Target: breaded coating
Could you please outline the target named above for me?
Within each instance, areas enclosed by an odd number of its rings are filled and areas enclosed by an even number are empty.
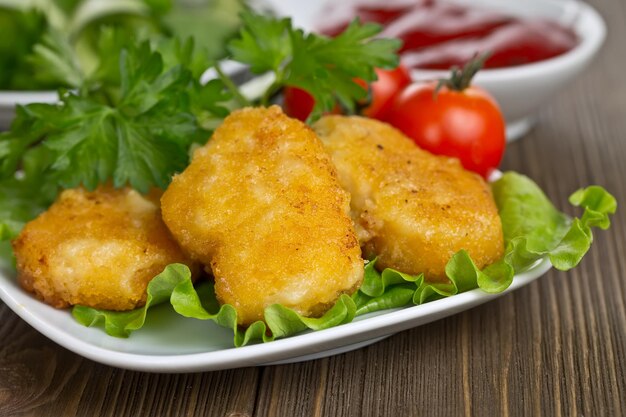
[[[330,153],[343,187],[351,193],[351,214],[357,226],[357,234],[367,256],[378,256],[378,267],[388,267],[412,274],[424,273],[427,281],[446,281],[445,266],[453,254],[462,249],[468,252],[480,269],[501,258],[503,254],[503,238],[501,222],[489,187],[481,177],[463,169],[457,159],[433,155],[421,149],[399,131],[385,123],[360,117],[326,116],[316,123],[314,128]]]
[[[206,146],[197,150],[189,167],[174,179],[162,198],[163,218],[180,245],[196,259],[209,266],[215,278],[215,290],[219,301],[236,307],[240,324],[247,325],[257,320],[262,320],[265,307],[277,303],[289,307],[306,316],[319,316],[328,309],[342,293],[353,293],[361,284],[364,266],[359,245],[349,214],[349,196],[340,186],[328,155],[312,130],[302,123],[284,115],[278,106],[267,108],[250,108],[233,112],[216,131]]]
[[[48,210],[26,225],[21,233],[12,243],[17,262],[18,279],[23,288],[54,307],[62,308],[77,304],[109,310],[130,310],[145,305],[147,283],[169,264],[178,262],[185,263],[194,270],[198,269],[179,248],[161,218],[159,206],[160,191],[145,197],[131,189],[116,190],[109,186],[102,186],[91,193],[81,188],[64,191]]]

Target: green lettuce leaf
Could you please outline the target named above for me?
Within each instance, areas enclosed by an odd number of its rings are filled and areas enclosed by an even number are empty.
[[[446,266],[446,272],[449,282],[427,282],[422,274],[416,275],[411,275],[386,267],[381,273],[375,268],[376,258],[365,266],[364,281],[360,289],[353,296],[357,309],[357,315],[382,310],[403,307],[412,303],[417,305],[458,294],[479,287],[485,291],[491,293],[501,292],[509,286],[512,281],[514,273],[512,267],[502,261],[494,264],[481,271],[477,268],[467,252],[462,249],[452,257]]]
[[[424,280],[423,274],[415,276],[407,274],[388,268],[380,272],[375,268],[378,259],[374,259],[366,264],[364,272],[364,278],[362,286],[352,297],[356,305],[358,315],[381,310],[397,308],[405,306],[410,303],[413,298],[415,292],[420,287]]]
[[[514,268],[515,272],[522,272],[547,255],[554,267],[560,270],[568,270],[576,266],[588,250],[593,240],[591,228],[596,227],[605,230],[610,226],[610,215],[615,213],[617,206],[615,198],[600,186],[592,186],[576,191],[570,198],[570,203],[584,209],[583,215],[573,220],[556,209],[537,185],[527,177],[513,172],[507,172],[499,180],[492,184],[493,195],[501,217],[506,248],[505,261]]]
[[[75,319],[80,323],[86,326],[93,326],[103,322],[105,330],[109,335],[119,337],[128,337],[132,331],[139,329],[143,326],[148,310],[151,306],[159,304],[171,298],[173,293],[180,291],[184,291],[186,281],[190,281],[191,274],[187,266],[180,264],[171,264],[166,267],[164,271],[151,280],[147,287],[147,300],[144,307],[129,311],[114,311],[104,310],[78,305],[74,306],[72,313]]]
[[[220,326],[232,329],[234,335],[233,344],[238,347],[254,342],[267,342],[279,337],[286,337],[308,329],[319,330],[350,322],[355,317],[356,307],[350,296],[342,295],[334,306],[321,318],[310,318],[302,316],[290,309],[280,305],[271,305],[265,309],[265,322],[257,321],[244,330],[237,326],[237,310],[229,304],[219,306],[211,283],[205,282],[195,288],[191,279],[191,273],[188,267],[182,264],[170,264],[162,272],[149,282],[147,289],[147,300],[145,306],[131,311],[121,312],[98,309],[79,305],[73,307],[72,314],[77,321],[86,326],[95,326],[102,325],[107,334],[117,337],[126,337],[143,326],[149,309],[153,306],[169,300],[175,311],[182,316],[202,320],[211,320]]]
[[[582,217],[572,219],[555,209],[537,185],[525,176],[510,172],[492,185],[495,200],[501,215],[506,248],[504,258],[480,271],[467,252],[462,250],[453,255],[446,267],[447,282],[426,282],[423,274],[413,275],[387,268],[380,272],[376,269],[376,259],[368,262],[364,270],[364,281],[360,289],[350,297],[344,294],[326,314],[319,318],[307,318],[284,306],[276,304],[265,308],[263,321],[257,321],[244,330],[237,325],[237,310],[231,305],[219,305],[212,284],[207,282],[194,287],[189,269],[181,264],[170,265],[148,285],[148,301],[145,307],[129,312],[112,312],[80,306],[74,307],[73,314],[78,321],[88,326],[104,322],[105,331],[112,336],[125,337],[143,325],[147,311],[151,305],[169,300],[176,312],[185,317],[212,321],[233,331],[233,344],[238,347],[257,342],[266,342],[310,330],[320,330],[351,322],[357,316],[378,311],[404,307],[408,305],[418,305],[478,288],[488,293],[500,293],[510,286],[515,273],[527,269],[547,255],[555,267],[565,270],[574,267],[588,250],[593,239],[591,228],[607,229],[610,225],[609,215],[616,212],[616,200],[601,187],[593,186],[575,192],[570,198],[571,203],[584,209]]]

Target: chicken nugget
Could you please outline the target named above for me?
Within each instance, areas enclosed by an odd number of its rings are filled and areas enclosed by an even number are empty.
[[[160,192],[153,192],[148,197],[128,188],[116,190],[109,186],[102,186],[91,193],[81,188],[63,191],[57,200],[49,209],[27,225],[12,243],[17,262],[18,279],[22,287],[53,307],[62,308],[77,304],[109,310],[130,310],[145,305],[147,283],[169,264],[179,262],[187,264],[193,270],[198,268],[182,253],[161,219],[159,204]]]
[[[502,258],[503,252],[503,238],[501,222],[489,187],[481,177],[474,173],[464,170],[457,159],[433,155],[417,147],[412,141],[390,125],[375,120],[358,117],[328,116],[316,122],[314,128],[330,153],[343,187],[351,193],[351,214],[357,226],[357,234],[367,256],[377,256],[380,268],[390,267],[411,274],[424,273],[427,281],[446,281],[445,267],[450,258],[461,249],[465,249],[480,269]]]
[[[315,133],[303,123],[285,116],[278,106],[267,108],[250,108],[233,112],[216,131],[207,145],[197,150],[189,167],[174,179],[162,197],[163,218],[182,248],[211,269],[215,279],[215,292],[220,302],[231,304],[237,309],[239,324],[246,325],[262,319],[265,307],[278,303],[290,308],[305,316],[318,316],[331,307],[341,294],[354,292],[361,284],[364,266],[359,245],[349,213],[349,195],[341,188],[329,157]]]

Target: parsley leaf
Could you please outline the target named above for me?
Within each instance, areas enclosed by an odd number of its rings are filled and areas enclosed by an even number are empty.
[[[210,67],[210,62],[208,58],[209,54],[205,47],[197,47],[195,39],[191,37],[184,40],[177,38],[161,38],[156,41],[155,44],[163,59],[164,65],[168,67],[176,65],[181,65],[190,70],[194,79],[199,79],[206,70]]]
[[[226,104],[232,100],[232,94],[226,90],[222,80],[214,79],[194,90],[191,99],[192,113],[196,115],[198,124],[204,129],[212,130],[218,126],[223,118],[227,117],[230,111]],[[206,142],[207,138],[204,132],[200,134],[194,142],[202,143]]]
[[[382,30],[379,25],[369,23],[361,25],[358,20],[353,21],[344,32],[334,38],[312,33],[306,34],[301,30],[293,28],[290,19],[281,19],[244,13],[242,17],[243,26],[238,37],[230,42],[228,48],[233,58],[248,65],[253,73],[274,72],[275,80],[261,101],[262,106],[268,104],[269,98],[281,88],[287,85],[296,86],[309,92],[314,97],[316,102],[310,120],[316,119],[324,112],[330,111],[334,107],[337,99],[349,112],[354,112],[358,102],[366,98],[368,92],[354,81],[359,79],[369,82],[376,80],[375,68],[392,68],[398,65],[399,59],[396,52],[401,47],[401,41],[394,39],[383,39],[373,38]]]
[[[84,81],[84,72],[68,39],[56,30],[50,29],[43,37],[41,41],[33,47],[33,54],[28,58],[34,68],[43,69],[47,71],[35,71],[35,79],[44,85],[51,85],[56,84],[74,88],[78,88],[82,86]]]
[[[26,222],[30,221],[46,208],[52,201],[41,201],[41,199],[33,199],[39,195],[32,192],[33,188],[22,180],[14,179],[10,181],[5,181],[0,184],[0,223],[0,241],[10,240],[17,236]]]
[[[115,135],[115,128],[112,118],[114,111],[107,106],[89,100],[83,99],[71,93],[62,98],[63,104],[55,107],[54,121],[56,129],[51,130],[44,143],[46,147],[52,151],[56,158],[50,168],[60,185],[66,188],[72,188],[81,184],[92,191],[100,182],[104,182],[111,177],[115,168],[116,151],[114,142],[109,139]]]
[[[83,68],[75,61],[65,40],[51,32],[36,49],[34,59],[50,68],[49,73],[74,89],[60,92],[60,102],[56,104],[31,104],[17,109],[17,117],[10,131],[0,135],[0,228],[4,238],[13,236],[23,223],[51,202],[59,189],[83,186],[90,190],[110,180],[115,187],[131,186],[141,192],[148,192],[151,187],[166,188],[174,173],[184,170],[188,162],[191,145],[206,141],[210,131],[238,105],[233,99],[234,82],[224,75],[201,86],[199,75],[209,66],[205,52],[196,50],[193,40],[183,41],[163,38],[140,41],[128,36],[126,31],[110,28],[101,31],[99,43],[104,59],[94,68]],[[274,72],[275,80],[265,93],[262,105],[283,86],[292,85],[308,90],[317,100],[313,118],[331,109],[337,99],[349,110],[368,93],[353,81],[358,78],[367,81],[375,80],[375,67],[388,68],[397,65],[400,41],[374,38],[381,29],[376,25],[354,22],[336,38],[306,33],[293,27],[289,19],[279,19],[245,13],[240,36],[228,45],[233,57],[251,68],[254,73]]]
[[[50,162],[50,155],[42,147],[25,152],[23,168],[18,175],[14,175],[10,178],[0,182],[0,241],[12,239],[20,232],[24,224],[32,219],[46,208],[53,200],[57,193],[58,188],[51,179],[41,175]],[[0,259],[3,253],[0,249]]]
[[[0,26],[1,30],[0,43],[0,90],[42,89],[50,88],[50,84],[38,84],[32,81],[38,71],[29,64],[27,57],[32,53],[34,45],[38,43],[48,27],[48,23],[44,14],[37,10],[22,10],[22,6],[15,10],[10,7],[0,7]],[[17,1],[15,5],[20,5],[27,2]]]
[[[229,44],[228,49],[234,60],[250,65],[250,70],[254,73],[258,74],[270,71],[279,71],[282,64],[292,52],[292,47],[289,37],[289,32],[292,28],[290,19],[277,19],[269,16],[257,15],[247,12],[242,14],[242,21],[243,25],[240,31],[239,38],[233,39]]]
[[[355,77],[370,82],[376,80],[375,68],[392,68],[398,65],[399,60],[395,52],[400,46],[400,41],[393,39],[370,39],[380,31],[380,26],[370,23],[362,25],[356,20],[351,23],[347,29],[335,38],[328,38],[313,34],[305,34],[300,30],[291,31],[291,38],[293,46],[293,57],[285,71],[285,84],[302,88],[312,94],[318,104],[313,111],[312,117],[317,118],[324,112],[332,110],[336,97],[349,112],[354,112],[358,101],[365,99],[368,93],[366,89],[354,82]]]
[[[63,187],[70,188],[81,184],[90,189],[111,178],[115,187],[122,187],[128,184],[142,192],[147,192],[151,186],[166,188],[173,173],[183,169],[187,162],[187,151],[197,128],[194,116],[190,113],[189,100],[190,72],[181,66],[164,69],[161,55],[144,42],[138,46],[122,50],[120,57],[120,80],[119,97],[115,106],[99,102],[90,97],[82,97],[68,92],[62,99],[62,105],[57,107],[57,124],[60,128],[47,137],[44,144],[55,153],[57,159],[51,167]]]
[[[32,104],[18,109],[19,115],[9,132],[0,136],[0,175],[8,182],[17,170],[22,169],[28,152],[43,148],[51,157],[42,174],[64,188],[71,188],[81,185],[90,190],[110,180],[115,187],[131,186],[141,192],[148,192],[151,187],[166,188],[174,173],[183,170],[188,163],[190,144],[209,138],[209,134],[200,126],[198,117],[222,118],[229,112],[219,103],[230,99],[219,80],[202,87],[189,66],[199,61],[192,42],[173,42],[166,64],[162,55],[147,40],[137,45],[128,41],[119,54],[119,75],[113,77],[109,66],[101,74],[109,74],[99,82],[83,83],[78,91],[66,91],[61,93],[59,104]],[[110,44],[117,48],[120,42],[110,35]]]

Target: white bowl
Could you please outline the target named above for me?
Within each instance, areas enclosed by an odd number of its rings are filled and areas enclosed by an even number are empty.
[[[526,133],[533,124],[538,108],[574,79],[588,65],[600,48],[606,36],[606,26],[600,15],[590,6],[580,1],[568,0],[470,0],[454,0],[455,3],[466,4],[476,7],[484,7],[517,16],[549,18],[573,28],[580,39],[579,44],[572,50],[559,56],[536,63],[501,69],[487,69],[480,72],[475,79],[475,83],[489,91],[499,103],[507,122],[507,136],[509,140],[514,140]],[[301,0],[262,0],[267,6],[278,14],[292,16],[294,23],[306,30],[313,30],[320,17],[331,0],[322,0],[302,2]],[[413,70],[412,75],[415,80],[430,80],[448,76],[449,71],[429,70]]]

